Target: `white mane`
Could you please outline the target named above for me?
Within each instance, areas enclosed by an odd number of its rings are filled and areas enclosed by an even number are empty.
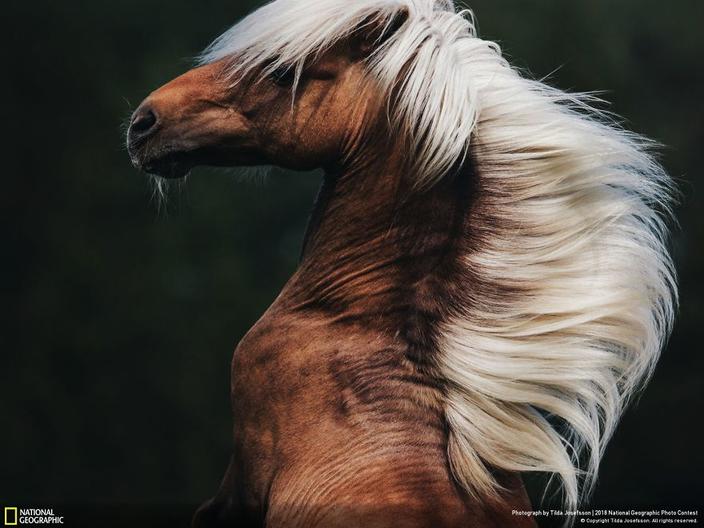
[[[303,62],[368,23],[390,26],[401,18],[403,25],[368,59],[369,73],[389,96],[390,113],[402,134],[409,138],[419,186],[432,185],[468,154],[476,170],[479,190],[465,259],[468,279],[464,307],[442,326],[437,353],[438,374],[446,388],[446,418],[450,428],[448,455],[456,479],[471,493],[481,497],[499,492],[490,468],[551,473],[561,476],[567,507],[574,506],[593,483],[602,453],[628,399],[651,374],[672,323],[676,293],[674,273],[665,245],[672,181],[647,152],[647,141],[618,127],[588,105],[588,98],[572,95],[523,77],[506,62],[496,44],[477,38],[471,12],[457,12],[450,0],[277,0],[252,14],[215,41],[202,57],[207,62],[235,54],[245,67],[290,65],[300,72]]]

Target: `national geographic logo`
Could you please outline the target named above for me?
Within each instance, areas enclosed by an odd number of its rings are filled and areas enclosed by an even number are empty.
[[[53,508],[30,508],[4,507],[4,526],[33,525],[52,525],[56,524],[60,525],[64,525],[64,517],[54,513]]]

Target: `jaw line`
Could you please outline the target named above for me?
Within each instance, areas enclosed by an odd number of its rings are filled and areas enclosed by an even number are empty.
[[[259,160],[257,156],[245,149],[232,149],[231,153],[220,149],[218,145],[208,146],[187,146],[170,143],[162,145],[156,145],[150,148],[148,144],[133,146],[129,151],[131,161],[135,168],[150,175],[166,179],[181,179],[188,175],[196,166],[203,166],[232,169],[258,166],[263,164],[272,165],[268,162]]]

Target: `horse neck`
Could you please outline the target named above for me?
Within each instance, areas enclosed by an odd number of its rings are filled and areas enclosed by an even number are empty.
[[[397,150],[388,154],[367,155],[341,169],[326,173],[306,239],[300,266],[288,288],[289,298],[297,308],[311,308],[326,312],[336,319],[392,332],[406,340],[410,348],[425,350],[435,333],[437,322],[443,319],[452,301],[453,280],[459,270],[459,261],[472,180],[469,165],[445,178],[429,190],[421,192],[412,188],[413,179],[400,161],[403,157]]]

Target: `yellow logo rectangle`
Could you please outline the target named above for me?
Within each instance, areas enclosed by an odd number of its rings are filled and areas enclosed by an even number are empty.
[[[16,526],[18,523],[18,507],[4,507],[4,522],[5,526]]]

